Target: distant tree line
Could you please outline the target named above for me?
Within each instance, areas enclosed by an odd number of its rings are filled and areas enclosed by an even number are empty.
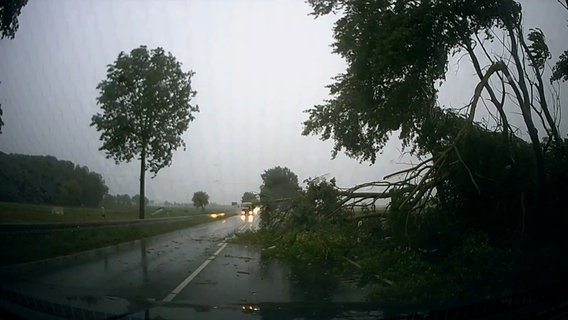
[[[85,166],[76,165],[70,161],[59,160],[52,156],[36,156],[16,154],[7,154],[0,152],[0,201],[53,204],[69,206],[83,206],[92,207],[99,206],[108,189],[101,175],[90,170]]]
[[[107,207],[134,207],[139,205],[140,200],[140,196],[136,195],[131,197],[127,194],[119,194],[115,195],[105,194],[102,201],[102,206]],[[145,203],[146,205],[150,203],[150,200],[145,196]]]

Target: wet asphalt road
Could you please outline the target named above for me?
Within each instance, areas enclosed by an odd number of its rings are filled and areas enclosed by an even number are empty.
[[[307,285],[302,280],[293,278],[288,267],[276,261],[266,264],[260,263],[260,249],[227,243],[227,239],[237,232],[258,227],[258,218],[235,216],[226,219],[151,238],[136,241],[70,256],[16,266],[0,268],[0,288],[58,305],[108,313],[108,315],[126,315],[140,318],[163,319],[188,318],[202,319],[237,318],[258,318],[258,313],[254,309],[264,303],[285,303],[305,301],[326,302],[333,301],[350,302],[363,301],[365,292],[353,282],[346,281],[332,284],[333,290],[327,290],[325,284]],[[243,313],[242,307],[253,309],[251,313]],[[29,304],[37,305],[35,300]]]

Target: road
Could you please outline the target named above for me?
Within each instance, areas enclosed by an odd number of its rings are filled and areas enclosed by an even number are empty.
[[[154,237],[65,257],[20,265],[0,268],[0,280],[3,298],[0,307],[19,313],[29,318],[115,318],[119,315],[142,319],[174,319],[178,318],[215,319],[225,318],[240,319],[257,318],[263,313],[281,309],[282,304],[302,302],[317,304],[333,301],[344,303],[363,301],[365,293],[353,281],[327,282],[325,273],[316,275],[312,283],[301,276],[294,276],[287,266],[275,261],[267,264],[261,263],[259,249],[228,243],[227,239],[237,232],[258,227],[258,218],[235,216],[226,219]],[[297,310],[291,306],[286,310]]]

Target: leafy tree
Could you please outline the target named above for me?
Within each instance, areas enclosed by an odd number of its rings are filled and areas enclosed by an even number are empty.
[[[102,201],[101,205],[104,207],[109,208],[118,206],[117,205],[117,201],[115,196],[109,194],[105,194]]]
[[[551,81],[558,81],[556,80],[568,81],[568,50],[566,50],[560,55],[559,59],[553,69],[553,73],[551,77]],[[568,0],[567,2],[566,0],[564,5],[560,0],[558,0],[559,4],[565,9],[568,11]]]
[[[95,172],[91,172],[88,168],[76,165],[69,161],[63,161],[51,156],[34,156],[14,154],[7,155],[0,152],[0,201],[39,203],[70,205],[80,205],[92,207],[99,206],[104,194],[108,193],[108,189],[101,175]]]
[[[18,28],[19,27],[18,18],[22,8],[26,5],[28,0],[4,0],[0,2],[0,40],[6,37],[13,39]],[[3,111],[2,113],[1,103],[0,106],[0,134],[2,133],[1,129],[4,124],[2,120]]]
[[[292,226],[298,227],[302,229],[313,229],[317,225],[321,225],[325,222],[335,222],[342,221],[345,217],[345,212],[341,207],[341,194],[335,183],[335,178],[332,178],[329,182],[322,178],[305,179],[306,187],[300,194],[298,198],[294,202],[294,206],[290,212],[290,216],[287,222]]]
[[[103,196],[108,192],[108,188],[107,188],[101,175],[95,172],[89,172],[82,182],[84,190],[89,190],[83,193],[83,203],[87,206],[95,207],[96,206],[100,206]]]
[[[202,191],[197,191],[199,192],[195,192],[192,198],[193,205],[198,208],[202,208],[202,211],[209,203],[209,196],[206,192]]]
[[[81,199],[83,194],[83,190],[81,186],[77,180],[73,178],[65,181],[62,183],[59,189],[59,198],[58,203],[64,205],[73,206],[77,206],[81,205]]]
[[[27,4],[28,0],[3,0],[0,4],[0,39],[7,38],[13,39],[18,28],[19,28],[18,17],[20,14],[22,8]]]
[[[181,137],[194,117],[193,113],[198,112],[199,108],[189,103],[196,93],[191,87],[192,71],[185,72],[181,69],[181,65],[170,52],[166,54],[161,47],[149,51],[145,45],[132,50],[129,54],[121,52],[116,61],[107,67],[107,79],[98,84],[99,95],[96,103],[101,106],[103,113],[94,115],[91,123],[101,134],[100,138],[103,144],[99,150],[104,150],[109,158],[113,158],[117,164],[124,161],[129,162],[136,157],[140,162],[140,207],[139,212],[140,220],[144,218],[145,173],[148,168],[155,176],[159,170],[171,164],[173,151],[180,147],[185,148],[185,143]]]
[[[127,194],[123,194],[121,195],[117,195],[116,198],[116,204],[121,207],[128,207],[132,206],[132,202],[131,197]]]
[[[132,205],[138,205],[140,202],[140,195],[136,194],[138,195],[134,195],[131,199]],[[146,196],[144,202],[146,206],[147,205],[151,202],[150,201]]]
[[[269,227],[275,224],[279,223],[279,215],[291,209],[294,204],[294,200],[300,195],[301,189],[298,184],[298,178],[296,174],[292,172],[289,168],[279,166],[266,170],[261,176],[263,182],[260,188],[260,201],[265,209],[263,213],[261,222],[263,227]]]
[[[559,60],[555,66],[553,70],[553,74],[551,78],[551,81],[558,81],[556,80],[568,81],[568,50],[564,51]]]
[[[427,197],[441,198],[445,195],[440,188],[456,172],[465,172],[469,190],[477,193],[482,192],[476,180],[494,178],[471,170],[470,166],[479,161],[479,155],[474,152],[468,154],[469,158],[462,157],[466,137],[485,131],[500,132],[506,152],[498,154],[514,164],[522,160],[513,147],[519,139],[509,122],[509,109],[520,114],[529,136],[533,157],[529,162],[534,166],[536,173],[535,185],[520,194],[530,193],[537,203],[546,203],[546,145],[542,145],[536,125],[544,127],[547,141],[558,144],[561,140],[557,121],[553,115],[558,112],[559,106],[549,97],[542,77],[546,63],[551,57],[542,32],[536,27],[526,35],[523,30],[521,5],[515,0],[492,1],[488,0],[420,1],[309,0],[316,17],[340,10],[341,14],[334,27],[334,52],[339,54],[347,61],[347,71],[337,76],[329,87],[332,98],[306,111],[310,116],[304,123],[303,134],[318,134],[323,140],[334,139],[333,157],[342,149],[351,157],[374,162],[392,133],[399,130],[401,140],[415,154],[430,157],[411,171],[406,171],[405,183],[421,185],[407,194],[403,203],[409,203],[411,208],[423,208]],[[437,103],[438,86],[445,80],[450,56],[461,52],[468,56],[479,79],[478,85],[472,89],[472,102],[463,108],[467,113],[440,108]],[[480,125],[474,123],[478,103],[482,97],[486,99],[492,122],[482,130]],[[534,222],[538,210],[529,211],[525,214]],[[502,50],[488,49],[487,44],[502,45]],[[545,216],[559,210],[542,210]],[[456,164],[462,167],[463,171],[451,170]],[[487,66],[482,66],[482,61],[490,61]],[[485,135],[477,135],[477,139],[485,139]],[[532,202],[531,207],[539,206]],[[500,159],[493,164],[502,163]]]
[[[251,192],[244,192],[244,193],[241,199],[241,202],[250,202],[254,204],[257,204],[259,201],[258,197],[255,193]]]

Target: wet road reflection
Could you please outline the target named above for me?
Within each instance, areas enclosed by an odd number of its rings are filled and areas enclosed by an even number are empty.
[[[233,244],[229,244],[225,250],[178,295],[174,301],[207,305],[234,305],[238,304],[255,305],[263,303],[314,302],[357,302],[364,301],[367,291],[363,288],[358,287],[357,279],[338,279],[324,269],[307,266],[291,266],[276,260],[265,262],[261,261],[260,250],[256,248]]]
[[[236,216],[159,236],[126,243],[70,256],[10,267],[0,267],[0,283],[2,288],[39,298],[48,299],[53,302],[100,309],[104,309],[110,312],[126,312],[139,307],[139,303],[128,303],[133,301],[143,303],[159,299],[165,295],[202,262],[213,251],[217,249],[217,244],[246,224]],[[93,299],[80,299],[76,297],[93,297]],[[124,302],[117,306],[119,300]]]
[[[260,249],[227,243],[226,239],[236,232],[256,228],[259,222],[257,215],[239,215],[211,223],[159,236],[66,257],[12,267],[0,268],[0,288],[61,305],[107,312],[111,314],[141,314],[150,318],[178,318],[180,308],[186,308],[191,305],[192,310],[215,310],[222,312],[243,314],[242,306],[248,316],[257,316],[260,306],[271,304],[303,302],[318,303],[363,301],[366,291],[358,287],[354,281],[334,279],[323,270],[311,270],[303,267],[297,270],[277,261],[263,263],[260,258]],[[165,302],[161,300],[168,296],[172,299]],[[215,319],[219,316],[218,312],[211,314]],[[180,289],[172,295],[176,288]],[[199,318],[206,319],[202,314]]]

